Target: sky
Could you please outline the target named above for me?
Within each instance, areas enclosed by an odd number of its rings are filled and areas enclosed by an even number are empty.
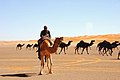
[[[42,29],[43,31],[43,26],[46,25],[50,31],[53,38],[56,37],[62,37],[60,36],[67,37],[81,36],[88,35],[96,35],[111,34],[115,34],[120,33],[120,0],[0,0],[0,41],[3,40],[34,40],[39,39],[39,36]]]

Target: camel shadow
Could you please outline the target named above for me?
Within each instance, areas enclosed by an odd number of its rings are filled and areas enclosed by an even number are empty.
[[[35,73],[17,73],[15,74],[6,74],[0,75],[0,76],[5,77],[28,77],[35,76],[37,74]]]

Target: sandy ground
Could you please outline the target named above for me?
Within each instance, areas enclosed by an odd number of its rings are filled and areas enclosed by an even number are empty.
[[[39,74],[40,66],[40,62],[37,58],[37,54],[35,51],[37,50],[26,50],[24,46],[22,50],[16,50],[16,46],[15,44],[11,45],[8,45],[2,44],[2,46],[0,46],[0,80],[120,80],[120,60],[117,60],[117,55],[118,51],[116,48],[115,51],[114,49],[113,56],[103,56],[99,55],[94,45],[90,51],[89,49],[89,56],[85,51],[83,55],[74,54],[74,45],[70,46],[68,50],[65,52],[67,52],[66,56],[63,52],[59,55],[60,54],[52,54],[52,58],[53,64],[52,68],[53,74],[48,74],[47,66],[46,65],[44,71],[43,75],[37,75]],[[61,51],[60,50],[59,48],[57,52]]]

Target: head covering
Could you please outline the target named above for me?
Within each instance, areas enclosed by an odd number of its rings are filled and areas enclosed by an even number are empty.
[[[47,26],[45,24],[44,29],[47,29]]]

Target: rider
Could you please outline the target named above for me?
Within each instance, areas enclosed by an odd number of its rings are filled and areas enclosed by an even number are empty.
[[[41,61],[40,56],[40,45],[45,39],[49,40],[49,41],[52,46],[52,43],[50,39],[51,39],[51,35],[49,29],[48,31],[46,24],[44,27],[44,31],[43,29],[40,34],[40,39],[38,41],[38,52],[37,50],[38,54],[38,57]]]

